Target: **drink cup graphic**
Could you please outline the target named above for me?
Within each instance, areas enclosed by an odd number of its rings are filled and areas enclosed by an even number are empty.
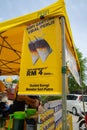
[[[37,38],[39,39],[36,39],[35,43],[35,47],[39,55],[39,56],[42,60],[44,62],[52,51],[52,50],[48,43],[45,39]]]
[[[39,55],[36,49],[35,45],[35,41],[30,41],[28,45],[31,55],[32,59],[32,63],[35,64],[39,57]]]

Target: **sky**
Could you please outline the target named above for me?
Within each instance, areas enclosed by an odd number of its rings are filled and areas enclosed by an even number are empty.
[[[87,6],[86,8],[87,4],[87,0],[65,0],[66,8],[69,19],[72,32],[75,45],[83,55],[83,58],[86,58],[87,56],[87,35],[86,37],[87,31]],[[26,0],[28,1],[22,0],[0,0],[0,22],[1,22],[15,18],[21,16],[37,11],[55,2],[57,0]]]

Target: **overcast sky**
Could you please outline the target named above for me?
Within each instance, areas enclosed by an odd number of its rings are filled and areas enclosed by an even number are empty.
[[[87,33],[87,0],[65,0],[66,7],[68,15],[70,22],[72,32],[74,41],[77,48],[79,48],[79,49],[82,53],[84,58],[87,57],[87,35],[86,37]],[[57,0],[25,0],[27,1],[23,0],[0,0],[0,22],[2,22],[6,20],[10,20],[10,19],[24,15],[30,13],[34,12],[55,2]]]

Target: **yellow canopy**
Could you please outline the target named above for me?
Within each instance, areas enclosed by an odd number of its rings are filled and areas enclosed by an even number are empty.
[[[79,68],[79,64],[75,49],[72,35],[68,18],[66,11],[64,0],[58,0],[58,1],[51,5],[43,9],[38,11],[31,14],[26,14],[28,15],[23,16],[10,20],[0,23],[0,75],[19,75],[20,69],[20,64],[21,54],[23,39],[24,27],[25,29],[26,24],[30,24],[39,20],[40,20],[41,17],[43,17],[45,18],[58,16],[59,17],[63,16],[65,17],[66,27],[68,31],[71,42],[69,43],[71,48],[73,49],[74,55],[78,65],[78,69]]]

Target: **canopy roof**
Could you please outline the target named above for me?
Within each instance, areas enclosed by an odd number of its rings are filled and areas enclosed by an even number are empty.
[[[76,59],[78,66],[79,69],[79,64],[75,49],[72,35],[68,18],[66,11],[65,6],[64,0],[58,0],[58,1],[51,5],[43,9],[33,13],[13,19],[0,23],[0,75],[19,75],[20,69],[21,52],[22,48],[23,38],[24,29],[26,25],[37,21],[40,20],[41,16],[45,15],[44,16],[44,18],[52,17],[59,16],[57,17],[63,16],[65,17],[66,27],[69,33],[69,35],[71,42],[69,43],[71,47],[72,48],[73,48],[74,55]]]

